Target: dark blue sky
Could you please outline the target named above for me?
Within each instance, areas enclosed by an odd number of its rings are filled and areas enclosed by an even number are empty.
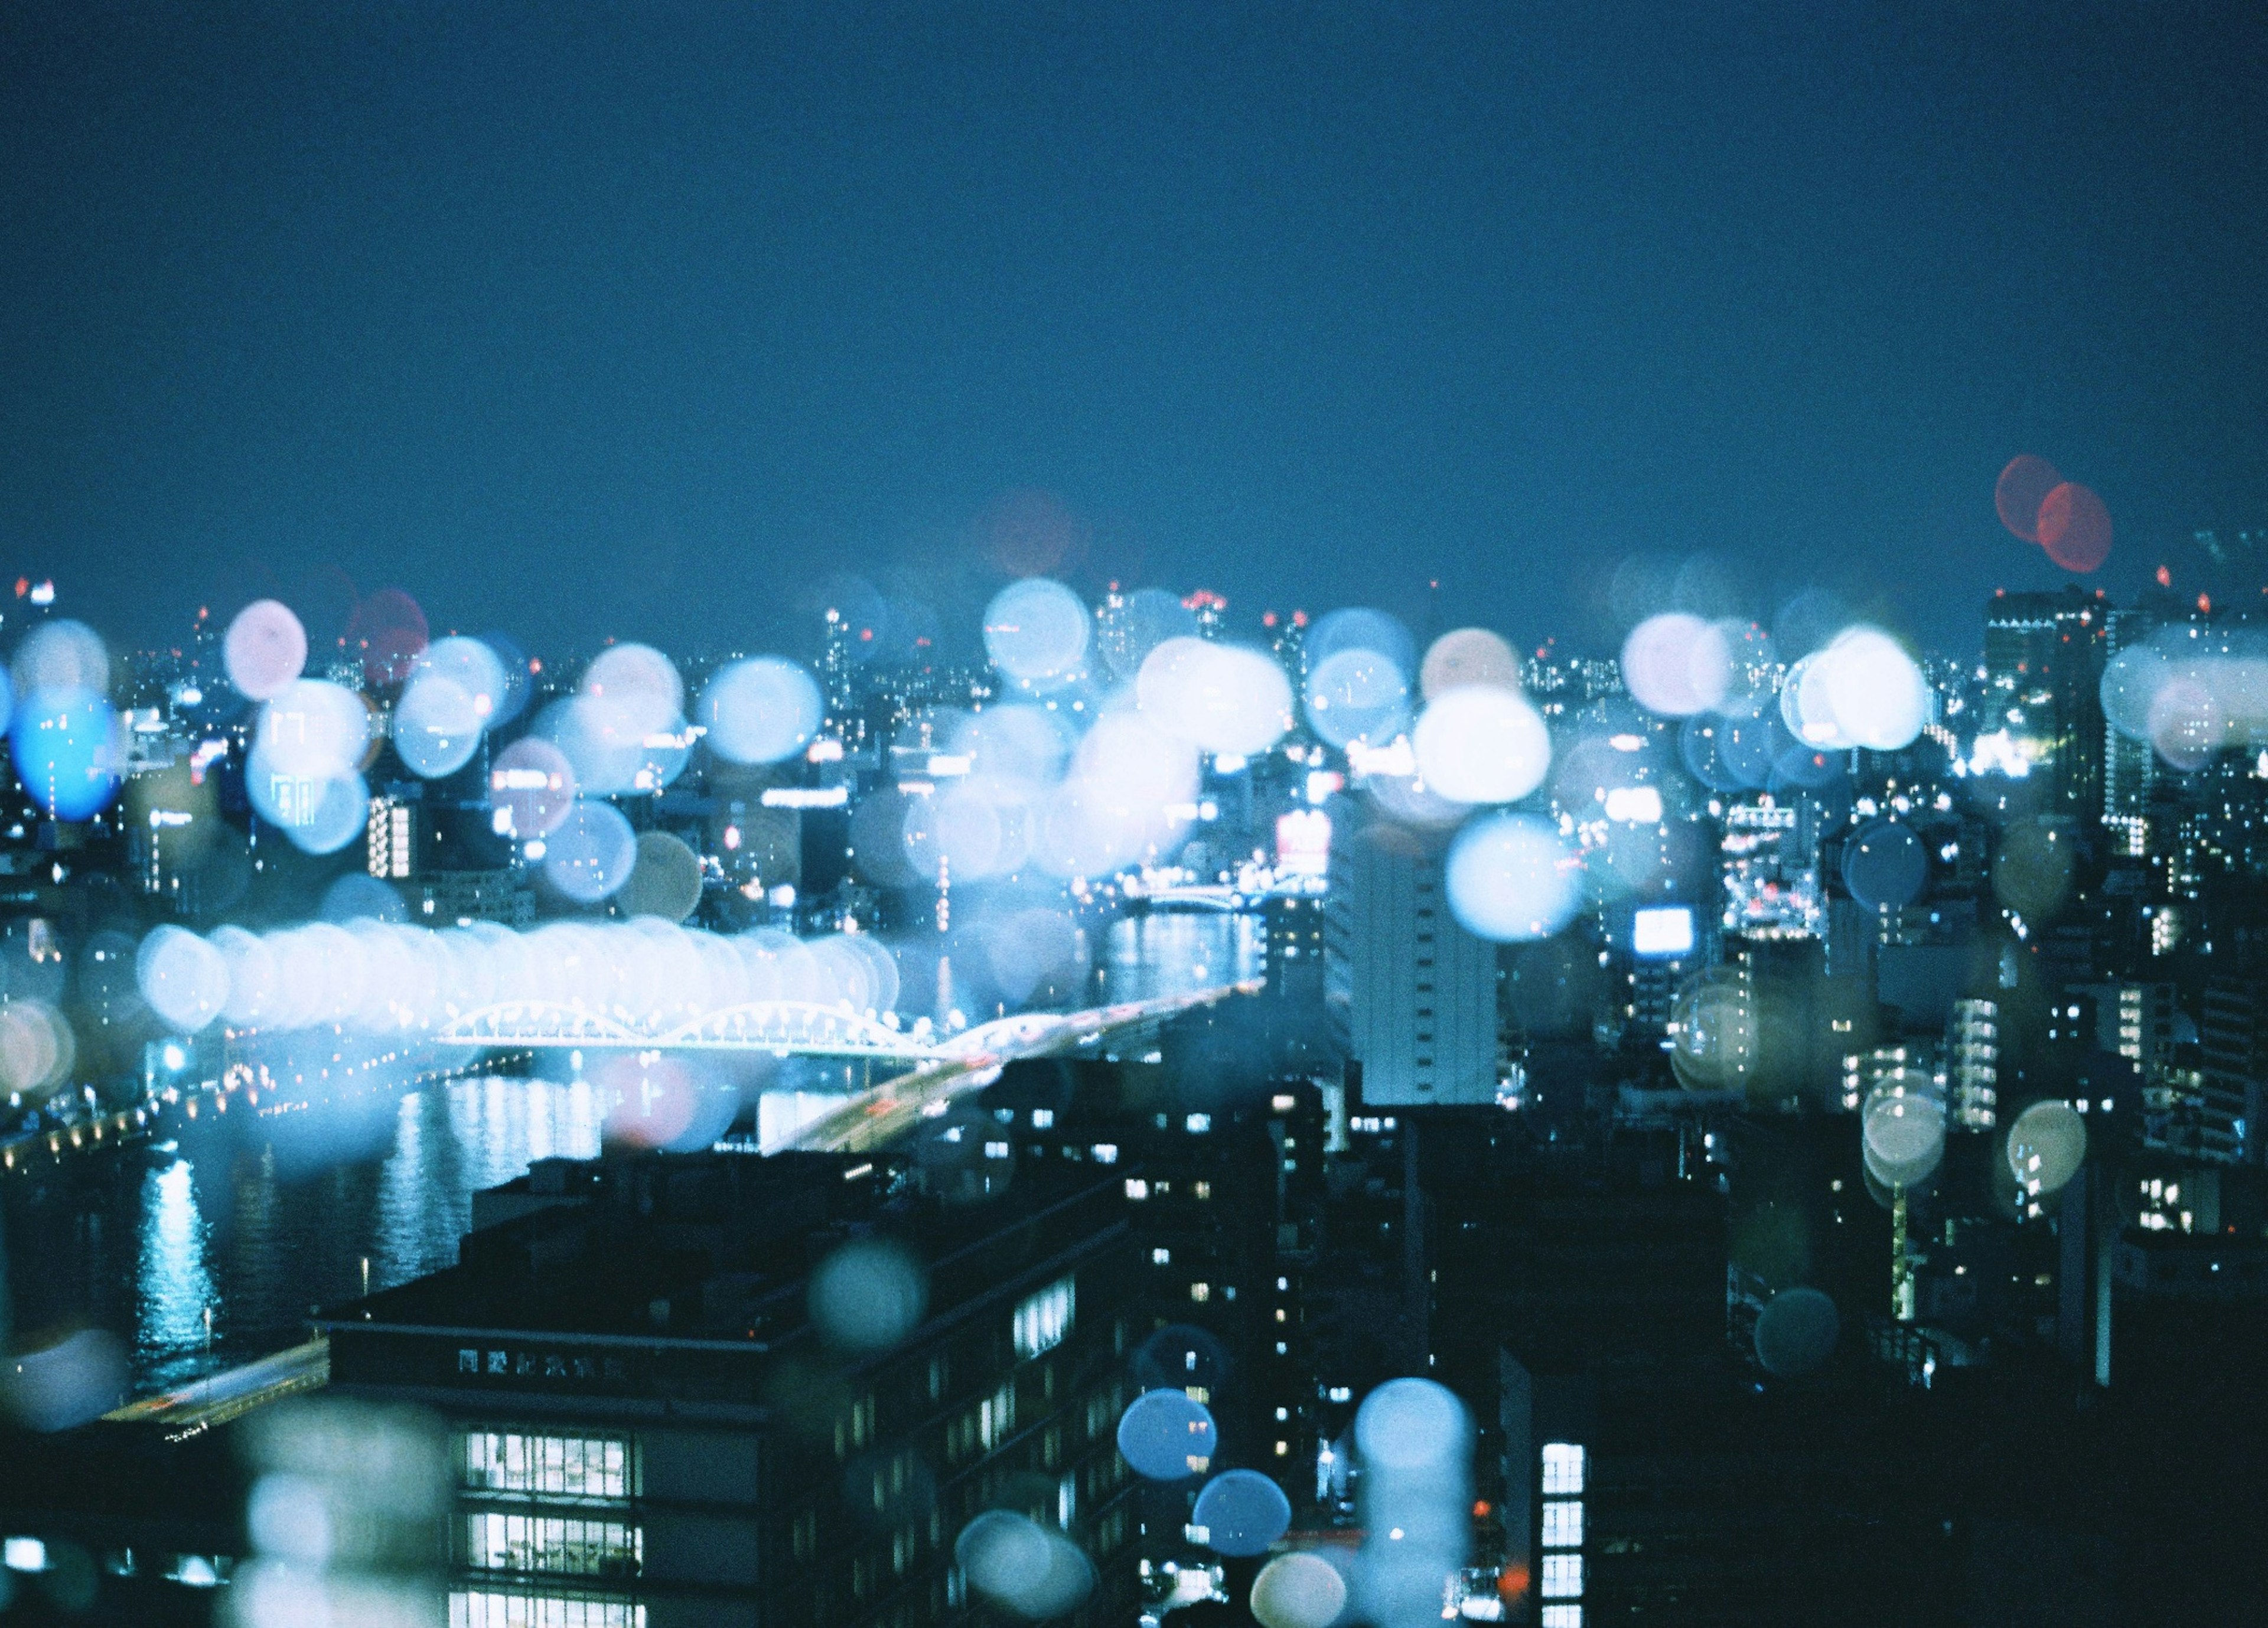
[[[2194,527],[2268,524],[2268,6],[2242,4],[1431,6],[304,4],[266,10],[68,3],[0,12],[0,567],[55,572],[71,607],[122,638],[161,637],[195,605],[278,591],[310,600],[399,583],[446,626],[509,625],[535,645],[614,632],[675,642],[774,639],[823,571],[858,570],[964,626],[992,581],[984,538],[1052,493],[1086,554],[1072,579],[1217,587],[1236,610],[1370,601],[1412,613],[1436,577],[1448,620],[1602,644],[1609,581],[1625,556],[1712,550],[1759,605],[1805,581],[1833,584],[1923,636],[1970,647],[1984,593],[2060,577],[1994,522],[1992,480],[2013,453],[2036,451],[2103,493],[2121,530],[2105,583],[2127,593]]]

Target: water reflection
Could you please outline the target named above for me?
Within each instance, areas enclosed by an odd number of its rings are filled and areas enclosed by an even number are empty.
[[[1105,976],[1106,998],[1114,1001],[1145,999],[1184,993],[1256,976],[1263,970],[1265,939],[1263,924],[1256,915],[1209,912],[1153,911],[1113,922],[1108,932]]]
[[[207,1263],[207,1229],[199,1211],[189,1160],[173,1156],[162,1168],[147,1170],[142,1183],[142,1206],[134,1348],[136,1371],[162,1366],[190,1349],[202,1349],[206,1337],[205,1315],[215,1308],[215,1287]]]
[[[71,1322],[90,1322],[129,1336],[139,1394],[193,1381],[207,1366],[206,1309],[212,1309],[212,1360],[229,1365],[299,1341],[311,1308],[364,1292],[386,1287],[454,1263],[475,1191],[512,1179],[541,1156],[596,1157],[602,1107],[588,1085],[477,1077],[401,1095],[388,1093],[261,1120],[239,1113],[182,1125],[178,1143],[127,1148],[2,1184],[16,1327],[27,1331]],[[116,1260],[114,1241],[130,1242],[131,1260]]]

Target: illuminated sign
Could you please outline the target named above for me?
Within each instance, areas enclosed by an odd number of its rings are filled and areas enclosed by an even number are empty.
[[[1328,872],[1332,823],[1328,814],[1317,808],[1295,809],[1278,817],[1275,829],[1278,868],[1294,874],[1321,876]]]
[[[1632,928],[1632,949],[1638,956],[1652,958],[1673,958],[1690,954],[1695,943],[1693,911],[1683,905],[1640,909],[1634,913]]]
[[[775,787],[762,791],[760,800],[763,807],[793,809],[840,807],[847,805],[849,792],[845,785],[815,789]]]

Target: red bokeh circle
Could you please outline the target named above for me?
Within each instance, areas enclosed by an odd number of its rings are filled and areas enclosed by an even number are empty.
[[[2075,573],[2093,572],[2103,564],[2111,549],[2112,524],[2106,505],[2089,487],[2066,481],[2055,486],[2043,500],[2038,512],[2037,539],[2057,564]]]
[[[2053,465],[2044,459],[2026,453],[2013,459],[2001,472],[1995,487],[1995,506],[2001,521],[2012,534],[2027,541],[2040,542],[2039,524],[2042,503],[2064,480]]]

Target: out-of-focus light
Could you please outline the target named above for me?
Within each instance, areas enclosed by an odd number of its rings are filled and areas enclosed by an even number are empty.
[[[1408,685],[1400,669],[1385,654],[1371,650],[1351,647],[1329,656],[1311,667],[1305,692],[1306,711],[1310,725],[1323,740],[1351,753],[1357,745],[1373,747],[1399,736],[1408,722]]]
[[[1692,908],[1680,905],[1645,908],[1633,912],[1632,952],[1642,958],[1676,958],[1691,953],[1696,940]]]
[[[48,1552],[44,1541],[35,1536],[11,1536],[0,1541],[0,1562],[9,1570],[28,1573],[43,1573],[48,1567]]]
[[[1453,912],[1469,932],[1499,943],[1548,937],[1566,924],[1581,899],[1580,866],[1551,827],[1532,816],[1495,814],[1469,822],[1454,840],[1445,867],[1445,884]]]
[[[2039,524],[2042,506],[2048,495],[2063,483],[2061,475],[2049,460],[2031,454],[2018,454],[2005,467],[1997,480],[1994,497],[1996,512],[2004,526],[2021,540],[2036,543],[2040,541]]]
[[[580,903],[595,903],[619,890],[628,880],[637,860],[637,840],[626,819],[609,804],[579,800],[552,836],[544,862],[544,875],[561,893]]]
[[[711,749],[733,763],[777,763],[812,744],[822,720],[823,703],[817,683],[801,667],[780,658],[762,657],[733,663],[713,677],[703,692],[699,709]]]
[[[144,998],[171,1028],[184,1033],[195,1033],[216,1019],[229,1001],[229,974],[226,958],[207,940],[180,927],[161,924],[144,939],[136,957],[137,983]]]
[[[1344,777],[1337,771],[1318,770],[1308,772],[1306,782],[1306,796],[1310,804],[1322,804],[1344,787]]]
[[[12,659],[11,674],[17,695],[26,697],[42,691],[79,691],[107,696],[110,681],[110,663],[106,647],[98,635],[83,622],[62,619],[35,627],[23,640]]]
[[[122,755],[117,714],[99,692],[89,689],[51,689],[20,695],[9,734],[16,774],[30,798],[52,818],[68,822],[89,819],[107,806],[117,790]]]
[[[1262,1567],[1252,1586],[1249,1601],[1252,1615],[1263,1628],[1329,1628],[1347,1608],[1348,1585],[1337,1568],[1319,1554],[1297,1551],[1277,1556]]]
[[[995,667],[1012,679],[1045,689],[1066,681],[1083,667],[1093,630],[1086,605],[1064,585],[1046,578],[1030,578],[1009,586],[995,596],[985,610],[983,632],[987,652]]]
[[[1758,1316],[1753,1338],[1758,1360],[1766,1372],[1778,1377],[1794,1377],[1817,1370],[1833,1353],[1839,1338],[1840,1319],[1832,1299],[1816,1289],[1800,1286],[1778,1292]]]
[[[1468,804],[1508,803],[1524,798],[1542,783],[1552,759],[1550,735],[1542,718],[1521,694],[1491,683],[1452,687],[1439,693],[1418,719],[1411,738],[1416,766],[1431,791],[1453,801]]]
[[[817,788],[774,787],[764,790],[760,796],[760,804],[769,807],[804,809],[842,807],[849,801],[848,787],[838,785]]]
[[[1469,628],[1453,631],[1438,638],[1425,654],[1419,674],[1421,694],[1429,702],[1452,689],[1474,684],[1518,691],[1521,682],[1519,663],[1508,643],[1497,634],[1484,629]]]
[[[1278,868],[1294,875],[1322,876],[1328,873],[1332,829],[1329,816],[1319,808],[1295,809],[1278,817],[1275,829]]]
[[[1609,820],[1635,823],[1655,824],[1662,820],[1664,809],[1659,788],[1651,785],[1607,787],[1603,802],[1604,811]]]
[[[1205,1543],[1219,1553],[1233,1558],[1254,1558],[1266,1553],[1289,1529],[1292,1513],[1288,1499],[1274,1480],[1256,1470],[1237,1468],[1215,1476],[1200,1492],[1194,1506],[1192,1524],[1206,1531]]]
[[[2019,1115],[2010,1129],[2006,1157],[2010,1170],[2028,1197],[2051,1197],[2070,1182],[2083,1163],[2088,1145],[2085,1123],[2068,1102],[2049,1100],[2032,1103]]]
[[[1118,1448],[1134,1471],[1146,1479],[1172,1483],[1184,1481],[1206,1474],[1217,1448],[1218,1435],[1212,1418],[1206,1407],[1178,1389],[1152,1389],[1137,1397],[1122,1416],[1116,1433]]]
[[[2042,501],[2037,518],[2037,540],[2058,565],[2074,573],[2091,573],[2105,563],[2112,545],[2112,522],[2106,505],[2090,488],[2067,481],[2054,487]]]
[[[1724,698],[1730,682],[1726,640],[1700,617],[1683,612],[1667,612],[1648,617],[1634,628],[1624,642],[1620,659],[1625,684],[1633,698],[1649,711],[1663,716],[1685,717],[1712,708]]]
[[[1242,756],[1269,749],[1292,725],[1292,701],[1289,681],[1280,666],[1264,653],[1247,648],[1185,636],[1161,643],[1142,663],[1135,687],[1144,712],[1169,733],[1211,754]]]

